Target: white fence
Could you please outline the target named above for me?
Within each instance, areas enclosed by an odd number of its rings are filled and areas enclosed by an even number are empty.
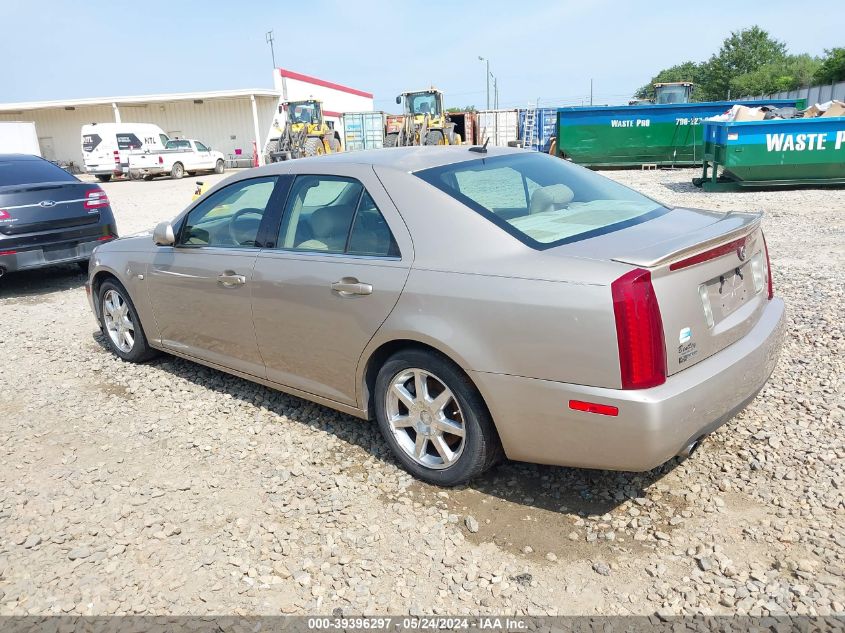
[[[759,96],[749,98],[758,99],[806,99],[808,106],[818,103],[823,103],[834,99],[842,101],[845,101],[845,81],[832,84],[816,86],[802,88],[790,91],[784,91],[772,94]]]

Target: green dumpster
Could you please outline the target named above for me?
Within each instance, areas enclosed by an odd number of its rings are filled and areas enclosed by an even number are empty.
[[[777,107],[804,107],[804,100],[758,100],[737,102],[712,102],[651,105],[570,107],[558,108],[558,124],[557,151],[560,156],[590,167],[655,165],[660,166],[689,166],[702,164],[703,154],[701,123],[703,119],[724,113],[737,103],[751,107],[766,105]]]
[[[845,117],[820,117],[809,119],[796,119],[737,122],[705,121],[704,126],[704,158],[702,178],[696,178],[692,182],[708,191],[731,190],[747,187],[766,187],[808,185],[845,185]]]

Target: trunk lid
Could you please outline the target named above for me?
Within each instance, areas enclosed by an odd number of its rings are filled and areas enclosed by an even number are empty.
[[[80,182],[45,182],[26,185],[13,185],[0,187],[0,206],[5,212],[0,220],[0,237],[81,226],[99,223],[101,209],[108,206],[108,201],[100,188],[94,185]],[[89,197],[95,191],[100,193]]]
[[[762,215],[755,213],[725,213],[692,209],[676,208],[657,218],[595,238],[574,243],[565,247],[567,255],[620,262],[649,271],[661,314],[665,342],[667,375],[672,375],[713,355],[745,336],[759,320],[768,301],[768,269],[764,242],[760,226]]]

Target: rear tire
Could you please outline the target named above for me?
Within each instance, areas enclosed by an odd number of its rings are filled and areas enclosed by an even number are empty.
[[[96,175],[96,179],[101,182],[108,182],[112,179],[112,175],[108,174],[98,174],[100,175]]]
[[[117,280],[112,278],[103,282],[98,290],[99,316],[101,328],[109,348],[115,355],[125,361],[136,363],[142,363],[156,356],[158,352],[149,346],[135,307],[127,291]]]
[[[171,170],[171,179],[180,179],[184,176],[185,172],[184,167],[181,163],[177,162],[173,166]]]
[[[310,137],[305,140],[303,147],[303,153],[305,157],[309,157],[323,155],[325,152],[325,148],[322,139],[315,137]]]
[[[476,477],[494,465],[502,457],[501,445],[489,412],[479,392],[459,367],[439,354],[419,349],[409,349],[398,352],[389,358],[378,373],[374,390],[376,419],[385,439],[401,465],[417,478],[439,486],[455,486]],[[421,376],[424,393],[417,398],[417,376]],[[404,404],[413,400],[411,407]]]
[[[219,158],[216,162],[214,172],[217,174],[223,174],[225,170],[225,165],[223,160]]]
[[[398,146],[398,142],[399,134],[397,133],[391,133],[386,135],[384,140],[384,144],[383,144],[385,148],[392,148]]]

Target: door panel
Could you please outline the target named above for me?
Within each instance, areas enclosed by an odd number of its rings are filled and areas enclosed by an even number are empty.
[[[350,405],[356,405],[355,377],[357,365],[364,348],[396,304],[409,272],[409,262],[373,258],[263,250],[256,261],[253,280],[253,316],[256,334],[270,380]],[[352,286],[336,286],[341,291],[331,289],[335,282],[371,285],[371,294],[354,294],[341,290]]]
[[[311,174],[299,174],[288,186],[284,214],[275,225],[275,231],[262,242],[277,249],[265,248],[258,255],[253,278],[253,317],[259,346],[270,380],[349,405],[357,406],[356,368],[364,349],[396,304],[407,279],[413,256],[413,247],[405,224],[370,167],[358,166],[327,166],[322,175],[315,164]]]
[[[266,372],[256,342],[251,309],[253,270],[263,235],[279,213],[280,199],[287,189],[277,187],[279,179],[273,175],[237,181],[219,190],[197,203],[179,223],[176,246],[159,247],[148,270],[148,290],[163,346],[263,378]]]
[[[252,324],[251,305],[253,270],[258,251],[254,249],[202,248],[198,249],[163,247],[156,253],[148,270],[148,286],[150,298],[164,346],[199,358],[261,377],[265,374],[263,362],[259,353]],[[243,276],[242,283],[235,275]]]

